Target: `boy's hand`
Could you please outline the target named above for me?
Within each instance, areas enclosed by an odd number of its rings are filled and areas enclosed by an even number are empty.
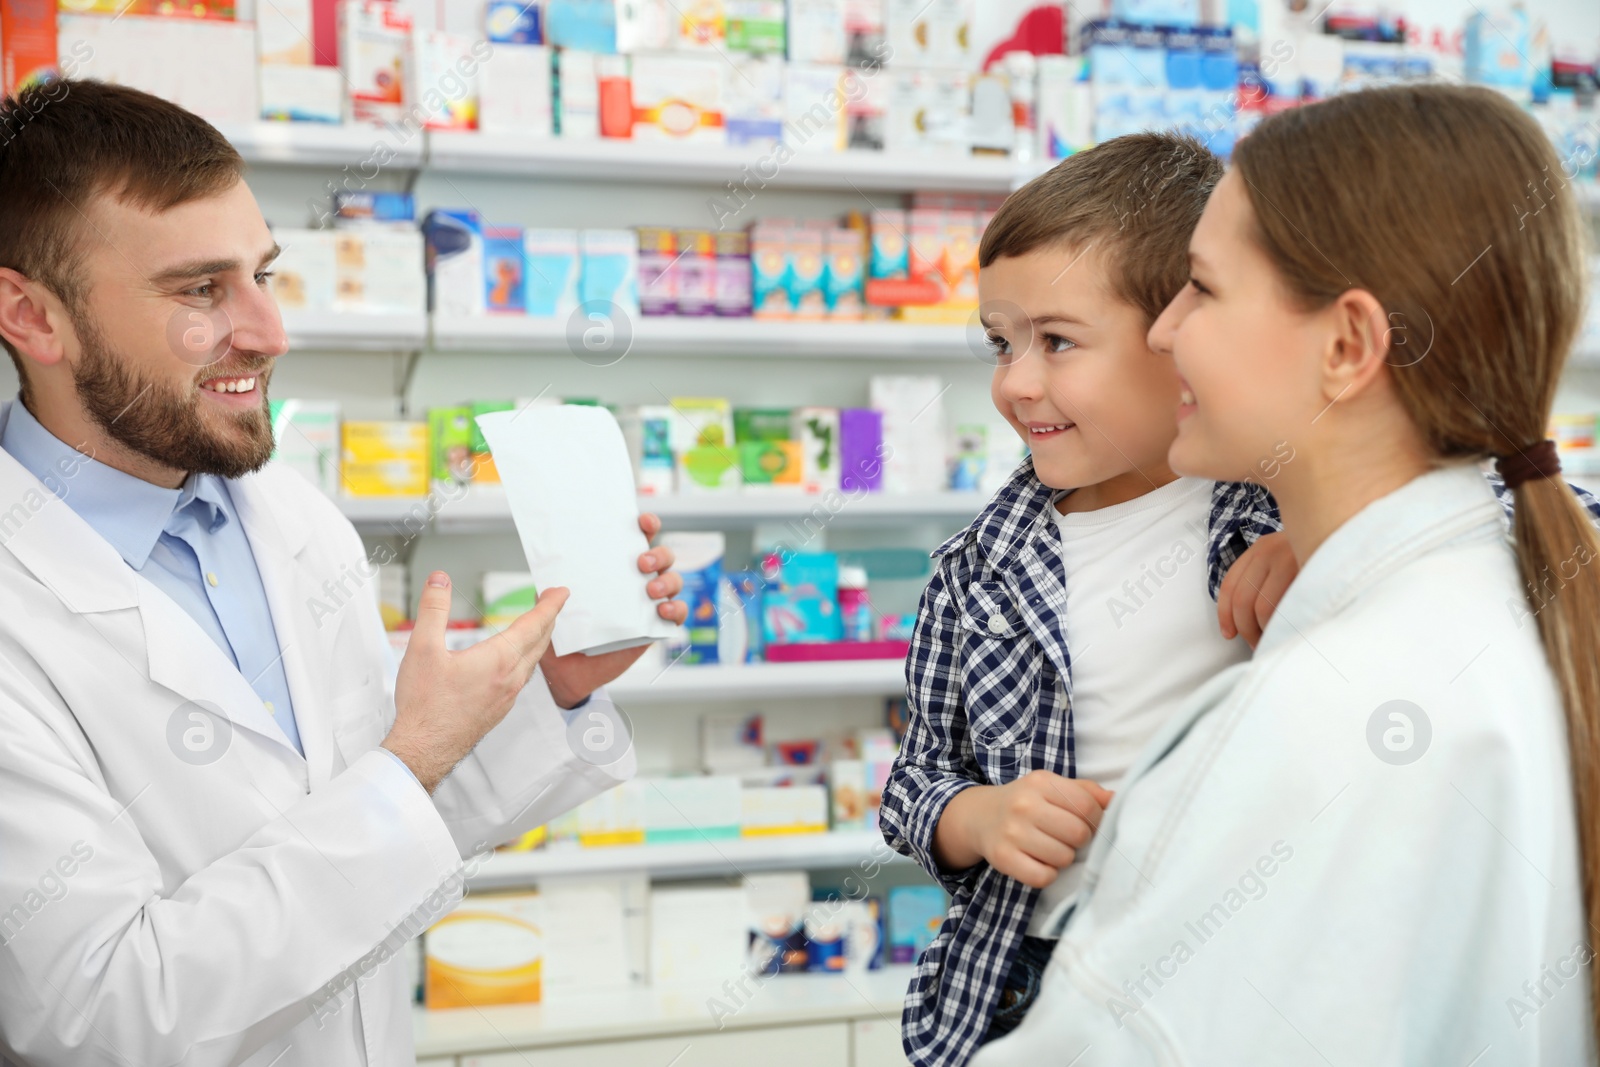
[[[1298,565],[1284,533],[1274,532],[1261,537],[1237,558],[1225,576],[1218,591],[1217,612],[1222,635],[1229,639],[1242,634],[1251,648],[1255,648],[1278,603],[1298,572]]]
[[[935,853],[941,865],[960,870],[982,859],[1001,872],[1037,889],[1046,887],[1075,860],[1077,852],[1089,842],[1113,794],[1090,780],[1066,778],[1048,771],[1038,770],[1002,786],[979,786],[963,790],[948,803],[935,830]]]

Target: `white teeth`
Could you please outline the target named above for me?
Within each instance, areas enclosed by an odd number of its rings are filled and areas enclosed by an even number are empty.
[[[1036,434],[1040,434],[1062,430],[1068,428],[1068,424],[1061,424],[1053,426],[1034,428],[1030,428],[1030,432]]]
[[[213,391],[233,393],[246,393],[254,390],[256,383],[256,377],[242,379],[224,380],[219,382],[209,383],[204,387]]]
[[[1180,401],[1182,404],[1189,405],[1195,404],[1195,398],[1193,392],[1187,389],[1180,390]]]

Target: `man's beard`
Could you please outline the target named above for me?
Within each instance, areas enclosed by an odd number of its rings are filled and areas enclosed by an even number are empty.
[[[271,423],[265,407],[267,382],[263,373],[256,376],[263,406],[247,411],[222,413],[238,431],[233,440],[213,432],[200,414],[201,397],[177,393],[155,379],[143,380],[111,351],[102,333],[84,316],[75,316],[83,354],[73,372],[77,395],[90,417],[116,442],[143,457],[173,469],[235,479],[260,469],[271,457],[274,446]]]

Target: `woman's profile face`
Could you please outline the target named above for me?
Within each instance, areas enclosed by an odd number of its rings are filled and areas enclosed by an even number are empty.
[[[1277,272],[1252,236],[1253,213],[1241,175],[1230,169],[1213,192],[1190,243],[1190,280],[1157,319],[1149,333],[1150,348],[1173,357],[1184,388],[1177,435],[1168,455],[1170,467],[1179,474],[1218,480],[1265,480],[1277,474],[1281,457],[1303,449],[1326,402],[1318,369],[1328,342],[1328,325],[1318,313],[1301,311],[1290,300]]]

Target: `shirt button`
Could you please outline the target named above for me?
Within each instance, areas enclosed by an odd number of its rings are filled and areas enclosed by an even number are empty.
[[[214,572],[208,572],[206,575],[207,582],[213,587],[217,587],[219,584],[218,580]]]
[[[990,632],[997,635],[1006,633],[1009,628],[1003,616],[995,614],[989,617],[987,625]]]

